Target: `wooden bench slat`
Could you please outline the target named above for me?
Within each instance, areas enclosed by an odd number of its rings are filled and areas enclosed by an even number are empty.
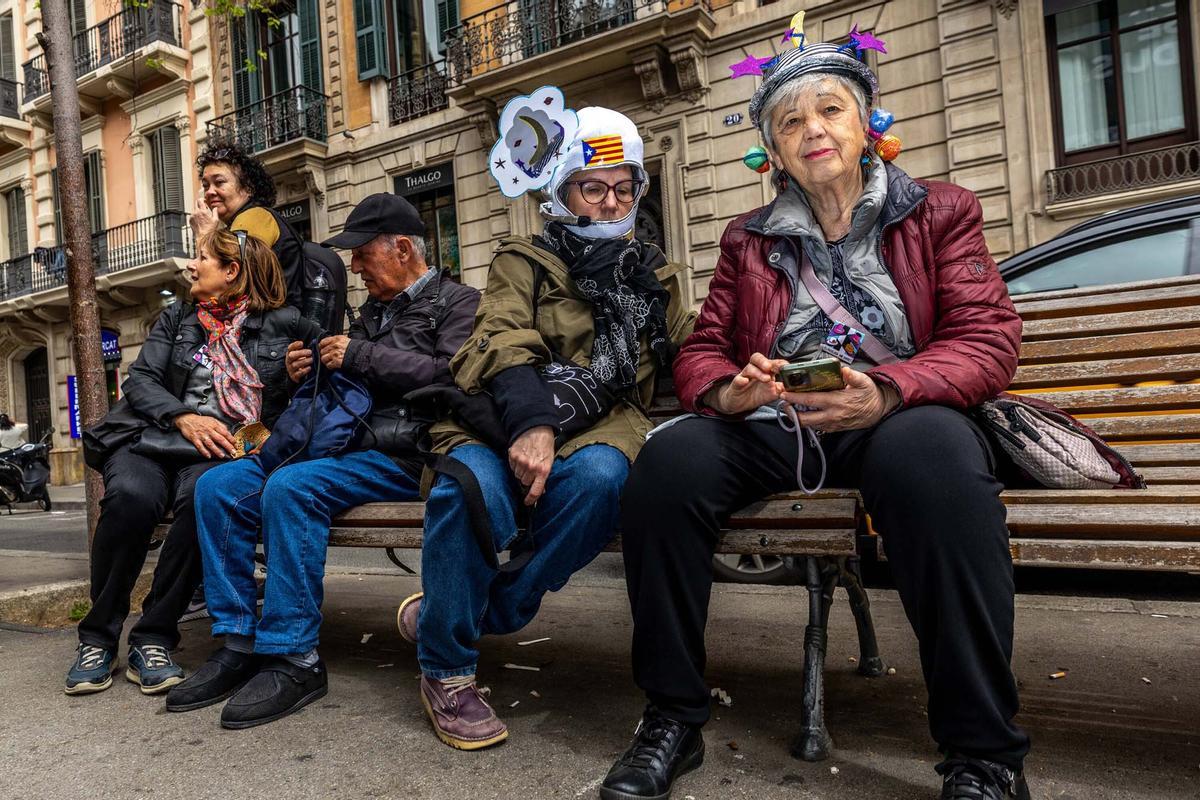
[[[1194,284],[1200,284],[1200,276],[1192,275],[1185,275],[1166,278],[1159,278],[1139,281],[1051,290],[1018,295],[1012,298],[1014,303],[1020,310],[1024,303],[1067,298],[1076,298],[1097,295],[1106,295],[1119,296],[1123,294],[1137,293],[1147,289]]]
[[[1080,504],[1016,504],[1008,506],[1008,527],[1015,537],[1094,538],[1149,539],[1200,542],[1200,503],[1122,503],[1091,503],[1082,514]]]
[[[1192,572],[1200,570],[1200,547],[1191,542],[1157,542],[1118,540],[1106,541],[1067,539],[1046,539],[1014,538],[1009,541],[1015,564],[1030,566],[1100,569],[1131,569]]]
[[[1023,320],[1035,320],[1048,318],[1134,311],[1151,309],[1190,306],[1200,302],[1200,282],[1193,281],[1175,286],[1161,286],[1135,291],[1101,294],[1089,294],[1077,297],[1065,297],[1054,299],[1026,299],[1016,304],[1017,310]]]
[[[1200,379],[1200,352],[1188,354],[1101,360],[1041,365],[1024,365],[1017,368],[1012,387],[1017,389],[1041,387],[1072,386],[1118,383],[1128,384],[1159,380],[1187,381]]]
[[[1025,321],[1022,333],[1022,348],[1032,342],[1052,339],[1119,334],[1149,331],[1172,331],[1200,325],[1200,305],[1178,308],[1097,314]]]
[[[857,534],[855,529],[832,529],[814,528],[802,530],[750,529],[724,531],[716,552],[734,554],[789,555],[851,555],[855,553]],[[330,545],[335,546],[412,549],[422,547],[422,533],[420,528],[393,528],[351,527],[338,525],[331,529]],[[604,549],[608,552],[619,552],[621,537],[617,537]]]
[[[1165,485],[1200,484],[1200,467],[1185,466],[1149,467],[1141,466],[1136,468],[1149,485]]]
[[[1049,402],[1070,413],[1124,412],[1133,411],[1168,410],[1200,409],[1200,384],[1177,384],[1165,386],[1151,386],[1102,389],[1086,389],[1040,392],[1018,392]]]
[[[1157,415],[1097,418],[1086,418],[1082,420],[1107,441],[1119,441],[1157,439],[1179,439],[1200,437],[1200,413],[1174,415]]]
[[[1191,442],[1190,444],[1121,444],[1115,448],[1136,466],[1200,466],[1200,445]]]
[[[1020,353],[1020,363],[1026,365],[1089,360],[1155,356],[1194,353],[1200,350],[1200,327],[1164,331],[1154,331],[1064,339],[1051,339],[1042,341],[1022,342]]]
[[[1009,507],[1021,505],[1090,505],[1111,503],[1130,504],[1194,504],[1200,506],[1200,488],[1182,487],[1157,487],[1151,486],[1143,490],[1107,489],[1056,490],[1050,489],[1016,489],[1003,491],[1001,500]]]

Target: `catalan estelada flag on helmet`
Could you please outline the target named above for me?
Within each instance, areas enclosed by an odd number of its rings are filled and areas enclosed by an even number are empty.
[[[625,161],[623,144],[621,135],[607,135],[598,137],[584,139],[582,144],[585,167],[595,167],[610,164],[616,165]]]

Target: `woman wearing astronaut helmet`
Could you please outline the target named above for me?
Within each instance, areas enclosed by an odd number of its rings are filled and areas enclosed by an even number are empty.
[[[508,730],[476,688],[477,643],[482,635],[517,632],[535,616],[545,592],[560,589],[574,572],[590,562],[615,535],[620,494],[630,466],[651,427],[645,412],[652,399],[656,372],[668,367],[693,320],[680,301],[684,266],[668,263],[658,247],[633,237],[634,220],[649,179],[642,162],[643,143],[632,120],[605,108],[565,109],[558,89],[547,87],[510,102],[500,120],[501,136],[491,154],[491,172],[509,198],[534,187],[550,197],[540,208],[547,222],[541,236],[504,238],[496,250],[472,334],[449,365],[456,382],[468,395],[485,391],[493,395],[508,446],[502,448],[454,419],[432,427],[432,449],[466,465],[477,480],[486,503],[497,551],[525,552],[528,559],[518,571],[495,570],[473,534],[466,496],[457,481],[442,473],[432,485],[426,509],[422,571],[424,592],[405,599],[397,614],[401,635],[416,644],[422,673],[421,698],[439,740],[459,749],[479,749],[505,740]]]

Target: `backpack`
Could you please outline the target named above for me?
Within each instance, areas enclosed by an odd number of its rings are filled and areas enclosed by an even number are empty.
[[[336,335],[343,333],[347,299],[347,270],[340,256],[330,248],[314,242],[302,240],[303,271],[301,292],[302,300],[301,310],[302,316],[316,323],[328,334]]]

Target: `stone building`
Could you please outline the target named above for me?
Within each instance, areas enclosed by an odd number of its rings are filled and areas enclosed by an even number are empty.
[[[180,141],[193,148],[214,132],[236,137],[259,152],[280,185],[279,207],[299,229],[317,241],[338,230],[354,204],[373,191],[401,192],[426,217],[434,259],[474,286],[484,286],[492,247],[504,235],[531,233],[540,227],[533,198],[510,202],[497,191],[486,169],[499,109],[512,97],[549,83],[562,87],[570,106],[603,105],[625,112],[642,130],[653,188],[641,207],[639,232],[691,267],[690,301],[703,301],[727,221],[773,197],[768,179],[743,167],[741,155],[759,141],[745,110],[758,79],[729,77],[731,63],[776,52],[792,14],[804,9],[809,40],[845,41],[852,24],[886,41],[887,53],[866,53],[881,80],[880,106],[892,111],[905,149],[896,163],[915,176],[953,181],[974,190],[982,201],[988,245],[998,260],[1051,237],[1076,222],[1102,212],[1200,190],[1200,152],[1194,55],[1200,42],[1200,26],[1190,0],[489,0],[282,0],[274,24],[253,14],[233,21],[187,7],[180,70],[192,80]],[[42,289],[0,302],[0,404],[22,411],[22,365],[41,335],[62,335],[54,300],[63,289]],[[11,135],[23,143],[0,161],[0,189],[32,180],[30,244],[55,245],[47,173],[52,162],[33,102],[23,102]],[[161,284],[143,285],[140,305],[110,309],[126,366],[152,317],[145,296],[171,284],[163,266]],[[100,104],[107,114],[96,135],[139,175],[129,136],[132,101],[117,96]],[[52,344],[54,419],[65,424],[66,342]],[[159,207],[145,198],[117,216],[110,194],[108,226]],[[57,445],[66,454],[74,444],[60,423]],[[138,90],[139,115],[149,115],[148,90]],[[22,8],[18,20],[36,26],[37,13]],[[268,58],[251,68],[260,50]]]

